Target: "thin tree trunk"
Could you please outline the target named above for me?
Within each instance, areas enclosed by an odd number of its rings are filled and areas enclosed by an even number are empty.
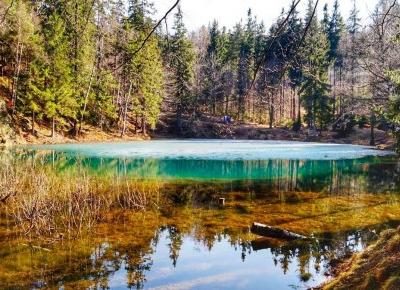
[[[17,112],[16,111],[16,106],[18,90],[18,85],[20,72],[22,59],[23,49],[23,45],[18,42],[17,47],[16,66],[16,71],[14,77],[12,93],[12,103],[13,113]]]
[[[146,125],[146,120],[144,115],[142,115],[142,120],[141,118],[142,126],[142,134],[145,136],[147,134]]]
[[[51,138],[54,139],[55,135],[55,119],[56,118],[52,117],[52,127],[51,134]]]
[[[333,70],[333,116],[332,114],[333,120],[335,120],[336,112],[336,65],[334,65]]]
[[[79,123],[78,135],[81,132],[84,118],[84,115],[86,111],[87,107],[88,100],[90,92],[92,85],[93,78],[95,69],[95,65],[94,64],[91,74],[89,84],[87,91],[85,95],[84,104],[83,110],[81,112],[80,125]]]
[[[32,132],[31,130],[32,135],[35,135],[35,113],[32,109],[32,116],[31,114],[32,121],[31,119],[32,123]]]
[[[121,138],[125,135],[126,127],[127,116],[128,106],[129,101],[131,98],[132,82],[130,82],[130,87],[129,85],[128,93],[125,99],[125,104],[123,118],[123,124],[121,132]]]
[[[371,146],[375,146],[376,145],[375,142],[375,125],[376,121],[375,114],[373,111],[371,114],[371,122],[370,120],[371,125],[371,129],[370,134],[371,134],[370,139],[370,144]]]

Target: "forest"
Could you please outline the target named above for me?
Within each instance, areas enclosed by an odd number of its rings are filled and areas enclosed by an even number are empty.
[[[184,125],[203,116],[221,117],[228,114],[237,122],[251,122],[276,127],[285,126],[296,131],[304,127],[313,130],[336,130],[345,135],[356,125],[371,127],[371,145],[375,126],[398,135],[400,104],[398,96],[400,80],[400,31],[399,24],[400,6],[397,1],[380,0],[366,26],[362,25],[355,1],[349,19],[343,19],[337,0],[331,6],[325,5],[322,16],[317,14],[319,1],[309,0],[307,12],[303,18],[299,16],[298,7],[299,1],[293,1],[291,7],[285,7],[272,27],[267,27],[248,10],[246,17],[231,28],[220,27],[217,20],[191,33],[185,27],[179,1],[175,3],[173,27],[169,28],[166,20],[156,23],[153,4],[144,0],[114,1],[96,0],[50,1],[1,0],[0,5],[0,95],[6,101],[8,113],[34,135],[36,123],[51,128],[51,135],[58,133],[78,136],[86,124],[105,130],[117,130],[122,137],[128,132],[147,135],[148,130],[155,129],[163,113],[174,114],[176,135],[181,134]]]

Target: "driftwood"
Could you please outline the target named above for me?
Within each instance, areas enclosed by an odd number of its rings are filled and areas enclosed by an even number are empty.
[[[256,251],[264,250],[266,249],[277,248],[281,247],[286,244],[286,241],[284,241],[276,239],[271,238],[261,237],[262,238],[258,238],[255,240],[251,241],[251,245],[253,250]]]
[[[265,237],[288,240],[307,239],[307,237],[302,235],[285,230],[278,228],[273,227],[258,223],[254,223],[251,227],[251,232],[254,234]]]

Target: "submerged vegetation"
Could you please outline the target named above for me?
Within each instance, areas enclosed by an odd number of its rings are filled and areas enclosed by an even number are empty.
[[[104,219],[107,212],[120,209],[143,210],[155,208],[164,203],[159,191],[159,184],[155,182],[138,182],[130,178],[113,175],[101,176],[90,175],[82,166],[77,165],[72,169],[58,174],[52,166],[45,165],[37,159],[30,162],[12,160],[14,161],[3,162],[0,171],[0,197],[2,201],[2,206],[7,214],[12,217],[19,229],[26,235],[43,236],[56,238],[75,237]]]
[[[0,288],[53,287],[81,288],[100,287],[126,286],[140,289],[158,281],[156,285],[167,285],[171,280],[158,273],[167,267],[182,269],[181,263],[195,254],[185,252],[188,244],[195,242],[193,246],[220,261],[219,255],[227,255],[221,248],[234,255],[229,264],[251,274],[254,258],[263,266],[266,252],[270,266],[282,275],[280,285],[285,285],[286,273],[296,273],[290,282],[316,286],[323,282],[325,273],[339,260],[365,247],[376,239],[376,233],[398,224],[400,217],[399,181],[396,160],[392,157],[375,157],[358,160],[316,161],[279,160],[259,161],[230,161],[178,160],[135,160],[111,158],[86,158],[60,153],[18,150],[2,154],[0,173],[0,254],[3,258],[0,264]],[[291,242],[269,239],[261,239],[249,233],[249,226],[255,221],[275,226],[312,237],[311,241]],[[210,167],[234,179],[210,179]],[[167,254],[168,266],[160,266],[160,260],[164,261]],[[199,269],[199,282],[206,274]],[[221,197],[226,198],[223,206],[218,202]],[[125,274],[121,282],[118,278],[121,271]],[[238,180],[239,176],[257,178]],[[224,273],[226,265],[216,270]],[[213,260],[209,266],[219,264]]]
[[[67,158],[62,155],[57,156],[53,155],[26,155],[16,159],[4,154],[0,171],[0,190],[1,206],[14,221],[22,233],[29,236],[71,237],[84,231],[105,220],[109,212],[124,211],[164,211],[176,206],[204,207],[219,208],[218,198],[222,196],[227,197],[227,205],[220,214],[231,211],[238,214],[237,226],[246,227],[254,221],[264,221],[270,224],[281,224],[308,234],[330,232],[339,219],[342,225],[348,224],[346,228],[359,227],[394,221],[399,213],[397,208],[398,198],[395,193],[399,186],[395,169],[396,163],[390,163],[389,158],[385,167],[368,159],[360,162],[332,161],[272,161],[265,163],[258,161],[215,162],[209,161],[212,167],[223,169],[232,178],[243,176],[256,178],[240,181],[225,179],[218,180],[218,174],[212,174],[216,181],[210,181],[211,176],[203,171],[211,170],[204,162],[191,160],[183,161],[152,160],[142,161],[72,158]],[[303,221],[313,217],[311,231],[302,227]],[[267,181],[257,180],[262,176],[271,180]],[[310,179],[310,176],[318,176],[318,181]],[[270,213],[267,219],[263,216],[265,212]],[[391,172],[391,181],[385,179]],[[193,174],[186,176],[187,170]],[[367,209],[374,209],[373,214]],[[349,213],[354,218],[348,219]]]

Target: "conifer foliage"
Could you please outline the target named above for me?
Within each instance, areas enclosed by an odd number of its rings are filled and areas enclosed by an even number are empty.
[[[8,104],[9,113],[35,136],[39,125],[49,128],[52,136],[59,134],[80,135],[93,126],[101,130],[118,131],[121,137],[129,133],[146,134],[157,127],[163,113],[175,119],[175,134],[183,134],[186,127],[204,116],[219,120],[228,115],[236,122],[252,122],[273,127],[282,126],[296,130],[304,128],[323,130],[339,128],[341,121],[349,117],[362,120],[369,119],[372,138],[375,127],[396,130],[398,106],[398,75],[400,64],[398,33],[400,9],[399,4],[392,0],[380,0],[367,25],[363,25],[355,0],[348,20],[343,19],[339,0],[325,6],[322,15],[317,15],[316,0],[302,0],[308,3],[306,14],[302,15],[296,9],[298,1],[293,1],[269,28],[249,9],[242,20],[232,27],[222,27],[216,20],[190,33],[185,26],[185,13],[177,3],[173,18],[154,29],[156,22],[153,3],[148,0],[68,0],[52,1],[0,0],[0,95]]]

